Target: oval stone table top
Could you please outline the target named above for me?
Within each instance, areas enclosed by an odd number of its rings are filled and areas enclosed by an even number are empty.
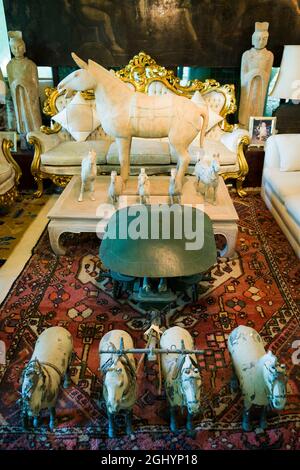
[[[189,206],[173,205],[171,210],[168,204],[156,205],[151,205],[136,205],[120,209],[110,219],[99,250],[100,258],[106,268],[126,275],[140,277],[168,277],[189,276],[207,271],[216,261],[217,253],[212,223],[208,215],[199,209]]]

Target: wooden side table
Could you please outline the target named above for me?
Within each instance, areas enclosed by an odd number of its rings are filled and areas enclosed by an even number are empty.
[[[261,186],[262,174],[264,162],[264,157],[265,153],[263,147],[248,147],[247,151],[246,151],[245,155],[249,168],[248,174],[245,179],[243,186],[247,188],[247,187],[252,188],[256,188]]]

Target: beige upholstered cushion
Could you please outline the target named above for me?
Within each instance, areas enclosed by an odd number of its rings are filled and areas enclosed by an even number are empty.
[[[15,174],[13,168],[10,167],[9,173],[7,172],[6,171],[5,178],[4,180],[4,174],[0,175],[0,177],[2,180],[0,183],[0,193],[1,195],[6,193],[8,191],[14,186],[15,182]],[[2,178],[3,176],[3,180]]]
[[[291,134],[287,135],[284,134],[276,136],[276,141],[280,156],[280,170],[283,172],[296,171],[300,171],[300,134]],[[300,178],[300,172],[299,174],[299,180]]]
[[[51,118],[55,121],[62,125],[73,137],[76,141],[80,142],[85,141],[89,134],[95,130],[100,125],[100,121],[97,115],[94,101],[84,99],[78,91],[75,96],[69,104],[64,109]]]
[[[164,142],[159,139],[133,138],[131,147],[130,158],[131,164],[136,165],[145,165],[149,164],[153,165],[160,164],[170,164],[170,154],[168,141]],[[109,151],[107,155],[107,164],[119,164],[119,159],[117,146],[116,141],[110,145]]]
[[[224,132],[221,137],[220,140],[229,150],[236,153],[238,149],[238,144],[240,140],[243,136],[247,136],[250,137],[250,135],[248,131],[243,129],[237,129],[232,132]]]
[[[292,196],[287,197],[285,200],[285,205],[288,212],[293,219],[299,226],[300,227],[300,190],[299,189],[299,193]],[[299,227],[299,232],[298,237],[300,242],[300,229]]]
[[[300,182],[300,172],[282,172],[277,168],[265,168],[263,173],[263,177],[268,183],[279,199],[284,203],[285,203],[287,197],[293,196],[299,194]]]
[[[4,182],[10,178],[13,173],[14,176],[14,171],[12,166],[8,163],[1,151],[0,158],[0,184]]]
[[[211,140],[206,138],[204,142],[204,151],[209,155],[211,155],[219,153],[220,157],[220,165],[231,165],[236,163],[237,159],[237,154],[231,151],[223,144],[219,141]],[[191,156],[191,163],[195,164],[199,158],[200,152],[200,142],[198,138],[198,145],[193,145],[191,144],[189,148],[189,152]],[[177,161],[177,155],[171,147],[171,161],[175,164]]]
[[[68,141],[61,143],[47,152],[41,155],[41,161],[43,165],[55,165],[64,166],[77,165],[81,165],[82,158],[87,155],[87,154],[90,149],[95,149],[97,156],[97,164],[102,164],[106,163],[106,157],[110,144],[110,140],[104,141],[89,141],[84,142]]]

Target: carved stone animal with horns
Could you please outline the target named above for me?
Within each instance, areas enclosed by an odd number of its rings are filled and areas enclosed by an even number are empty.
[[[112,330],[104,335],[99,344],[100,370],[104,376],[103,383],[103,394],[106,405],[108,417],[108,435],[110,438],[115,437],[115,419],[117,414],[121,411],[125,411],[126,417],[126,432],[129,436],[132,432],[132,410],[136,400],[136,363],[133,355],[124,353],[120,354],[116,352],[133,348],[133,341],[130,335],[126,332],[122,330]],[[101,351],[111,351],[108,353],[101,353]]]
[[[277,358],[271,351],[266,352],[260,335],[252,328],[241,325],[232,331],[228,339],[228,348],[232,358],[234,374],[231,384],[232,390],[235,391],[239,383],[244,401],[244,406],[242,427],[244,431],[250,431],[252,428],[250,420],[250,411],[253,405],[261,407],[260,428],[265,429],[266,425],[266,413],[268,407],[278,410],[284,409],[286,402],[286,385],[287,381],[285,365],[279,365]]]
[[[170,353],[161,355],[162,369],[166,393],[170,407],[170,427],[172,432],[177,432],[176,415],[177,409],[187,409],[187,419],[186,426],[187,430],[191,432],[193,428],[192,418],[200,412],[201,404],[201,378],[199,369],[195,354],[182,354]],[[166,330],[161,337],[159,346],[163,349],[171,349],[194,350],[194,342],[189,332],[181,327],[175,326]]]
[[[57,326],[48,328],[38,337],[33,354],[22,375],[22,399],[21,397],[23,422],[24,428],[28,428],[32,420],[34,427],[38,427],[40,412],[44,409],[50,410],[50,417],[49,428],[53,431],[55,424],[55,409],[58,397],[60,387],[62,380],[65,389],[69,384],[69,369],[72,357],[73,345],[72,336],[66,329]]]

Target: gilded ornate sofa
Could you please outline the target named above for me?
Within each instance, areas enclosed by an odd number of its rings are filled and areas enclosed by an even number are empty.
[[[147,54],[141,52],[132,59],[126,67],[116,72],[117,76],[137,91],[152,94],[173,93],[191,98],[195,92],[199,91],[212,110],[216,112],[222,117],[222,121],[206,133],[205,146],[206,151],[210,153],[219,153],[221,162],[221,173],[224,180],[235,179],[238,193],[243,197],[246,193],[242,187],[244,179],[248,172],[248,167],[244,154],[245,147],[250,143],[247,133],[228,123],[227,116],[235,112],[236,106],[234,85],[221,85],[212,78],[204,81],[194,80],[183,86],[174,72],[159,65]],[[107,173],[118,167],[118,155],[116,145],[112,138],[106,135],[100,126],[83,142],[76,142],[70,134],[57,123],[52,122],[51,127],[42,126],[39,132],[30,132],[27,136],[28,142],[34,145],[35,152],[31,170],[38,187],[36,197],[41,196],[43,189],[43,179],[50,178],[56,185],[65,186],[74,174],[80,173],[81,159],[91,147],[96,149],[98,173]],[[170,172],[170,168],[176,166],[176,159],[169,147],[168,138],[160,139],[151,139],[133,138],[131,149],[131,174],[137,174],[141,165],[146,167],[149,174],[155,174]],[[51,118],[68,104],[68,100],[63,94],[59,94],[56,88],[49,88],[45,91],[47,98],[44,105],[44,113]],[[193,173],[193,167],[197,160],[197,152],[199,145],[199,138],[196,145],[191,144],[189,149],[192,157],[189,171]],[[87,100],[94,100],[93,92],[87,91],[80,94]],[[230,138],[226,145],[222,143],[224,136]]]
[[[0,206],[7,206],[13,203],[18,195],[17,187],[21,176],[21,170],[19,166],[12,157],[10,150],[13,145],[13,141],[2,139],[1,143],[0,154]]]

